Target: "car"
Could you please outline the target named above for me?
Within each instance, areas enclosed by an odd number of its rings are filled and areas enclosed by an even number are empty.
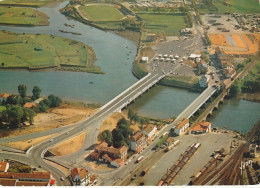
[[[69,133],[70,132],[65,133],[68,135]]]
[[[40,164],[38,167],[39,168],[41,168]]]
[[[64,177],[60,177],[60,180],[63,181],[64,181]]]
[[[53,142],[53,139],[48,140],[51,142]]]

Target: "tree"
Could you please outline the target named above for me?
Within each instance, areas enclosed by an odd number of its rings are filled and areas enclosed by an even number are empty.
[[[21,106],[13,105],[7,105],[6,108],[7,109],[3,111],[5,112],[2,112],[3,115],[2,116],[6,122],[10,124],[12,128],[13,127],[18,127],[21,121],[24,114],[23,108]]]
[[[60,98],[53,95],[49,95],[48,98],[48,99],[50,102],[50,107],[56,107],[61,106],[59,105],[63,102],[62,101]]]
[[[40,95],[41,91],[40,87],[36,86],[35,85],[32,91],[33,93],[33,99],[35,99],[35,100],[40,98]]]
[[[15,105],[18,103],[18,97],[14,95],[10,95],[7,99],[6,104],[10,104]]]
[[[25,108],[24,110],[24,114],[22,120],[24,121],[28,120],[31,125],[33,123],[35,114],[33,110]]]
[[[26,93],[27,89],[26,85],[22,84],[21,83],[18,87],[18,91],[20,95],[22,98],[26,97]]]
[[[99,137],[101,141],[106,141],[104,142],[108,143],[108,145],[113,145],[113,140],[112,133],[108,130],[103,131],[100,135],[100,137]]]
[[[233,97],[237,95],[241,92],[240,82],[236,80],[233,84],[230,89],[230,96]]]

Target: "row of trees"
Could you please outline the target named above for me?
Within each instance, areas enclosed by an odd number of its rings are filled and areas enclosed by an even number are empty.
[[[26,97],[27,91],[27,86],[23,84],[20,84],[18,87],[18,91],[21,97],[24,98]],[[41,89],[37,86],[34,86],[32,92],[33,94],[32,99],[33,99],[35,100],[40,98]]]

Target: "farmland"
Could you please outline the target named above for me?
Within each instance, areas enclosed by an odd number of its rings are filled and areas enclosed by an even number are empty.
[[[49,25],[48,18],[49,17],[45,14],[36,10],[30,9],[32,8],[18,7],[9,7],[11,8],[5,7],[0,7],[0,24],[9,25],[25,25],[30,26]]]
[[[144,30],[145,30],[152,33],[170,35],[179,35],[180,33],[180,29],[182,29],[186,27],[185,18],[183,15],[179,14],[180,15],[172,14],[138,14],[139,18],[140,16],[144,22]]]
[[[117,21],[121,20],[124,16],[123,15],[117,8],[112,5],[106,5],[92,4],[94,5],[80,6],[79,10],[84,14],[84,15],[88,20],[95,21]]]
[[[214,0],[213,3],[213,5],[207,5],[205,4],[200,7],[197,7],[202,11],[200,12],[210,13],[208,12],[215,13],[259,13],[260,9],[259,3],[258,0],[229,0],[226,2],[230,3],[230,7],[229,5],[225,5],[223,0]]]
[[[98,73],[102,73],[99,67],[94,65],[95,56],[94,52],[91,48],[80,42],[68,39],[61,37],[43,34],[16,34],[11,32],[1,31],[0,34],[1,41],[0,42],[0,54],[1,62],[0,69],[33,69],[52,68],[69,70],[76,71],[82,71]]]

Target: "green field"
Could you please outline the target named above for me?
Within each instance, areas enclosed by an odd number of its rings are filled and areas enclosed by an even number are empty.
[[[66,66],[66,70],[68,66],[76,67],[81,66],[86,69],[89,69],[85,71],[98,73],[99,70],[101,74],[100,68],[94,65],[95,55],[91,48],[80,42],[56,36],[52,36],[44,34],[17,34],[10,32],[0,31],[0,68],[25,68],[29,69],[40,68],[44,68],[56,66],[59,68],[61,64]]]
[[[167,35],[179,35],[180,33],[180,29],[186,28],[187,26],[185,20],[185,16],[181,15],[163,14],[138,14],[139,18],[140,16],[144,22],[144,29],[149,32],[152,33],[157,33],[157,34],[161,33]]]
[[[37,6],[42,6],[47,4],[52,3],[64,1],[65,0],[2,0],[4,1],[0,1],[0,4],[9,4],[22,5],[35,6],[39,7]]]
[[[32,8],[18,7],[9,7],[11,8],[5,7],[0,7],[0,24],[22,25],[47,25],[49,24],[48,20],[48,16],[45,14],[36,10],[30,9]]]
[[[101,5],[97,4],[99,5],[94,5],[82,6],[79,8],[80,10],[84,15],[86,17],[90,20],[93,21],[117,21],[121,20],[124,16],[114,5]]]
[[[213,6],[203,5],[202,7],[198,7],[201,12],[210,13],[259,13],[260,11],[259,1],[257,0],[228,0],[228,2],[233,6],[228,6],[224,4],[224,0],[214,0],[213,2]]]
[[[4,106],[0,106],[0,113],[5,110],[6,110],[6,107]]]

